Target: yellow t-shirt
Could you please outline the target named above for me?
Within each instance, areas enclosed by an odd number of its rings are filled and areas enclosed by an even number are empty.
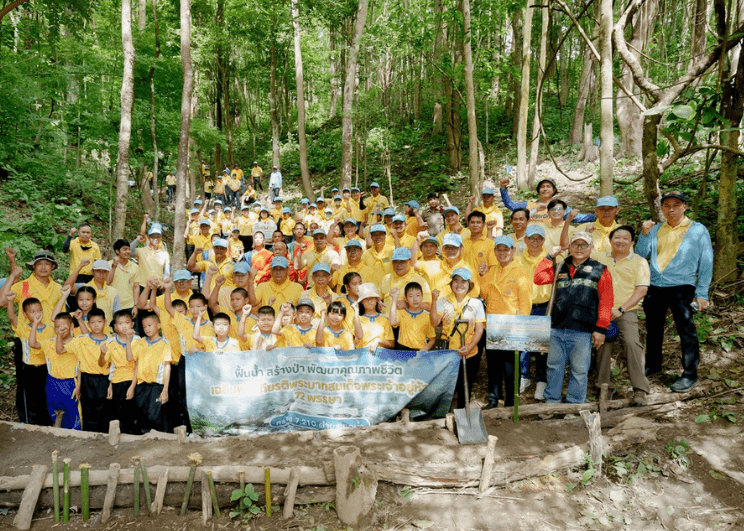
[[[176,328],[170,314],[164,310],[160,312],[161,320],[161,329],[164,337],[169,343],[171,347],[172,364],[177,366],[183,354],[182,347],[183,341],[179,332]]]
[[[380,287],[383,277],[392,272],[392,264],[391,262],[393,247],[386,246],[379,252],[372,246],[365,251],[362,257],[362,261],[372,273],[371,277],[364,282],[371,282]]]
[[[415,282],[421,285],[423,293],[423,303],[432,303],[431,290],[427,281],[412,268],[405,275],[401,276],[394,272],[383,277],[380,287],[380,291],[383,298],[383,302],[386,308],[390,308],[391,301],[390,292],[392,288],[398,288],[401,292],[400,296],[401,300],[404,296],[404,289],[407,284],[411,282]]]
[[[340,332],[337,333],[332,331],[329,327],[325,327],[323,334],[323,344],[319,346],[338,348],[340,350],[354,350],[354,339],[352,335],[349,331],[342,328]]]
[[[276,299],[272,305],[277,315],[282,304],[290,302],[295,305],[302,295],[304,290],[300,284],[290,281],[288,277],[282,284],[277,284],[273,278],[266,282],[259,284],[255,289],[255,293],[256,297],[259,301],[259,306],[263,306],[267,304],[272,297]]]
[[[399,333],[398,343],[404,346],[418,350],[424,347],[430,338],[435,338],[435,329],[431,325],[429,312],[422,309],[414,313],[407,309],[398,309],[397,314]]]
[[[624,311],[630,311],[638,309],[638,304],[628,307],[623,304],[630,298],[636,287],[650,286],[650,270],[649,265],[646,259],[632,252],[628,256],[617,261],[613,258],[611,252],[601,256],[597,256],[597,260],[607,266],[611,274],[614,296],[613,309],[619,309],[622,305]]]
[[[374,275],[374,271],[372,270],[362,262],[358,266],[353,266],[347,263],[343,264],[340,268],[333,273],[332,279],[330,284],[338,294],[343,286],[343,280],[346,274],[353,272],[358,273],[361,277],[363,282],[371,282],[371,279]]]
[[[538,265],[547,254],[546,250],[542,249],[541,253],[535,257],[530,256],[527,249],[514,260],[521,262],[522,266],[529,270],[530,278],[534,279],[534,273]],[[541,304],[547,302],[550,298],[552,288],[552,284],[539,285],[535,284],[533,280],[532,285],[532,304]]]
[[[175,327],[179,332],[181,336],[181,348],[184,353],[189,352],[193,347],[199,350],[199,346],[193,338],[193,332],[195,321],[178,312],[174,312],[173,319],[173,323]],[[214,330],[210,321],[202,320],[200,326],[200,334],[202,338],[211,337],[215,336]]]
[[[26,279],[13,284],[10,289],[16,295],[15,300],[18,304],[18,309],[16,313],[18,319],[19,327],[28,325],[29,321],[22,309],[22,302],[28,298],[36,298],[40,301],[43,313],[42,318],[42,324],[53,326],[51,318],[54,309],[56,305],[61,298],[61,285],[49,278],[47,286],[38,280],[34,273]]]
[[[283,235],[288,237],[293,235],[293,230],[297,222],[290,216],[287,217],[283,217],[280,222],[280,229]]]
[[[587,231],[587,228],[594,227],[594,231],[591,233],[593,241],[593,252],[604,254],[612,251],[609,239],[609,234],[614,230],[620,226],[614,220],[610,227],[605,227],[598,220],[592,223],[586,223],[581,225],[576,228],[577,231]]]
[[[494,203],[489,207],[485,207],[482,205],[476,207],[471,211],[478,211],[484,213],[486,217],[486,224],[490,221],[496,221],[496,227],[493,229],[499,228],[503,230],[504,226],[503,214],[500,208]],[[483,229],[487,231],[487,227]]]
[[[31,332],[31,323],[25,325],[14,327],[13,330],[16,336],[21,340],[22,350],[22,359],[25,364],[35,366],[40,366],[46,363],[46,355],[44,351],[43,346],[47,340],[55,338],[54,326],[41,324],[37,329],[37,342],[43,347],[38,349],[31,349],[28,342]]]
[[[489,269],[497,264],[497,260],[494,253],[494,240],[483,235],[477,240],[475,240],[471,237],[463,240],[463,245],[464,251],[462,255],[464,261],[468,263],[472,270],[477,271],[481,263],[484,261]]]
[[[138,272],[134,280],[144,287],[149,279],[163,280],[165,268],[170,265],[170,258],[168,252],[162,246],[157,251],[148,246],[137,248]]]
[[[293,324],[282,327],[278,335],[282,338],[284,343],[282,346],[293,347],[302,347],[307,343],[308,343],[314,346],[316,329],[312,326],[305,330],[301,329],[298,324]]]
[[[360,316],[360,322],[362,327],[363,335],[358,345],[359,348],[368,347],[375,339],[394,341],[393,331],[388,318],[381,314],[374,315],[376,316],[364,315]]]
[[[136,340],[139,348],[133,351],[134,360],[138,362],[137,375],[137,383],[151,383],[164,384],[164,373],[166,364],[170,364],[172,360],[171,349],[170,344],[163,337],[159,337],[152,342],[147,338],[141,338]]]
[[[116,266],[113,280],[110,286],[115,289],[119,297],[121,308],[126,309],[134,307],[135,305],[133,290],[134,279],[138,271],[138,265],[129,259],[125,267],[120,264]],[[109,263],[113,266],[113,262],[111,260]]]
[[[452,320],[446,321],[442,320],[442,338],[449,338],[449,347],[454,350],[459,349],[462,345],[460,336],[458,331],[451,335],[454,325],[456,319],[469,320],[468,330],[465,334],[465,344],[470,343],[474,336],[476,323],[486,323],[486,314],[481,302],[477,298],[466,297],[459,303],[454,294],[450,293],[447,297],[438,299],[436,310],[438,314],[444,315],[444,310],[447,309],[453,312]],[[469,358],[477,354],[478,349],[477,344],[465,357]]]
[[[445,235],[453,232],[448,225],[447,225],[436,237],[440,247],[441,248],[443,244],[443,239]],[[462,228],[459,234],[463,241],[470,239],[471,233],[468,228]]]
[[[103,367],[98,365],[98,361],[101,354],[100,349],[101,345],[109,341],[109,336],[99,340],[94,339],[89,335],[82,335],[74,338],[65,345],[67,352],[73,354],[79,362],[79,369],[82,373],[101,375],[109,375],[109,368],[106,363]]]
[[[105,356],[105,360],[109,365],[109,380],[113,383],[119,383],[127,381],[131,382],[134,376],[135,360],[128,361],[126,357],[126,344],[120,340],[118,335],[109,339],[107,343],[107,351]],[[139,336],[134,336],[131,341],[131,348],[133,356],[136,348],[140,348]]]
[[[380,193],[376,196],[369,195],[365,197],[365,213],[370,216],[376,209],[383,210],[389,207],[389,202],[387,198]]]
[[[100,249],[97,243],[90,241],[86,244],[82,246],[79,237],[71,240],[69,248],[70,258],[70,272],[74,271],[83,259],[89,259],[91,263],[79,270],[79,274],[88,275],[92,275],[92,263],[96,260],[101,259]],[[88,248],[85,250],[82,248],[84,247]]]
[[[78,370],[78,360],[75,355],[68,351],[64,354],[57,354],[56,349],[56,336],[42,343],[42,347],[45,353],[47,368],[49,375],[58,379],[68,379],[76,377]]]
[[[204,337],[204,352],[214,353],[218,354],[230,352],[240,352],[243,350],[240,345],[239,341],[235,338],[229,337],[223,342],[219,342],[216,337]]]
[[[95,280],[91,280],[87,285],[94,288],[96,291],[96,306],[104,311],[106,320],[106,323],[110,323],[113,318],[114,311],[122,308],[119,300],[118,307],[116,302],[118,295],[116,289],[109,285],[104,285],[104,287],[100,288],[96,285]]]
[[[481,291],[486,301],[486,314],[519,315],[530,315],[532,303],[532,277],[528,268],[524,267],[522,262],[514,261],[504,268],[499,264],[478,280],[481,286]]]

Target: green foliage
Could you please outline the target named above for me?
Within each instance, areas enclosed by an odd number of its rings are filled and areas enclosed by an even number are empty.
[[[659,458],[650,456],[643,456],[639,457],[634,454],[630,454],[626,456],[610,456],[608,459],[608,476],[614,477],[623,482],[627,482],[628,485],[633,485],[639,480],[645,478],[657,478],[661,470],[657,462]]]
[[[690,464],[690,449],[688,444],[683,438],[678,441],[674,440],[670,440],[665,447],[666,452],[670,455],[670,458],[682,466],[687,468]]]
[[[243,489],[236,489],[231,493],[230,502],[237,502],[237,506],[229,512],[230,518],[240,518],[245,521],[249,520],[263,512],[256,504],[260,494],[256,493],[252,484],[248,483]]]

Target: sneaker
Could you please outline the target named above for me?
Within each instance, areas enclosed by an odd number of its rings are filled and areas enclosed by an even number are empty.
[[[634,392],[632,406],[645,406],[647,403],[647,394],[644,390],[636,389]]]
[[[687,378],[682,377],[672,384],[671,389],[674,392],[684,393],[689,391],[693,388],[699,383],[698,380],[694,380]]]
[[[520,380],[519,394],[521,394],[530,386],[531,382],[532,381],[528,378],[521,377]]]
[[[547,382],[537,382],[536,387],[536,389],[534,397],[536,400],[541,400],[541,401],[545,399],[544,394],[544,392],[547,386]]]

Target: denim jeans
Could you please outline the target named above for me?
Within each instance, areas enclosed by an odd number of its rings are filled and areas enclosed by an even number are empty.
[[[562,399],[562,389],[566,365],[570,365],[570,375],[566,399],[566,403],[584,403],[586,398],[588,374],[591,360],[592,333],[566,329],[551,329],[550,348],[547,359],[547,387],[544,394],[546,403],[560,403]]]
[[[683,370],[682,377],[697,380],[697,370],[699,362],[699,343],[691,305],[695,295],[695,286],[689,285],[670,287],[659,287],[651,285],[643,302],[643,308],[646,315],[646,324],[647,334],[645,367],[654,373],[662,370],[662,347],[667,310],[671,309],[672,316],[680,339]]]
[[[547,371],[546,359],[547,357],[545,353],[537,352],[530,352],[526,351],[520,353],[520,377],[530,379],[530,368],[531,356],[535,355],[535,382],[547,382],[546,369]],[[536,316],[545,316],[547,308],[547,303],[540,303],[532,306],[531,315]]]

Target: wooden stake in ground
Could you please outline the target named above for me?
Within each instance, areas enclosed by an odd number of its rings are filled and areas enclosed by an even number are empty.
[[[498,437],[490,435],[488,437],[487,449],[483,465],[479,486],[479,492],[482,494],[490,488],[490,484],[493,468],[495,456],[495,449]]]
[[[590,455],[594,465],[596,478],[602,477],[602,457],[603,447],[601,431],[601,423],[600,414],[596,413],[593,414],[587,411],[581,411],[580,414],[586,425],[589,432],[589,437]]]
[[[110,518],[114,505],[120,469],[120,465],[117,463],[112,463],[109,467],[107,486],[104,502],[101,514],[101,523],[106,523]]]
[[[65,458],[63,461],[63,522],[69,522],[70,499],[69,470],[70,458]]]
[[[53,484],[54,506],[54,522],[57,523],[60,521],[59,492],[58,464],[58,451],[56,450],[52,452],[53,475]]]
[[[605,414],[607,410],[608,392],[609,386],[607,383],[603,383],[600,388],[599,407],[599,411],[601,415]]]
[[[150,514],[160,514],[162,511],[168,481],[169,473],[169,468],[166,468],[164,472],[158,480],[157,485],[156,491],[155,498],[150,508]]]
[[[150,488],[146,465],[144,459],[140,457],[139,463],[141,470],[143,481],[143,486],[145,491],[147,507],[149,511],[152,504]]]
[[[210,496],[213,507],[213,512],[216,518],[220,518],[220,514],[216,491],[211,471],[207,471],[207,480],[208,480]]]
[[[270,518],[272,514],[271,501],[271,489],[270,468],[265,468],[264,471],[265,493],[266,509],[266,516]]]
[[[87,522],[90,517],[90,508],[89,485],[89,476],[90,464],[86,463],[79,465],[81,477],[81,496],[82,518],[83,522]]]
[[[55,410],[55,420],[54,427],[57,428],[61,428],[62,423],[64,414],[64,410]]]
[[[31,475],[31,479],[23,494],[18,512],[13,521],[14,526],[19,529],[24,530],[30,529],[34,511],[47,473],[47,466],[43,465],[33,465],[33,470]]]
[[[139,458],[133,458],[134,466],[133,496],[134,510],[134,515],[135,517],[139,516],[139,505],[140,501],[139,482]]]
[[[338,516],[342,523],[356,527],[364,516],[368,514],[374,504],[377,487],[377,477],[363,466],[359,448],[354,446],[343,446],[334,450],[334,462],[336,486],[336,509]]]
[[[190,496],[195,475],[196,469],[201,462],[201,455],[198,453],[191,453],[189,457],[191,467],[189,473],[189,477],[187,483],[183,501],[181,509],[181,516],[185,515],[188,508],[188,504]]]
[[[514,424],[519,424],[519,412],[518,414],[519,406],[520,368],[520,352],[515,350],[514,359],[514,399],[513,420]]]
[[[285,502],[283,510],[283,518],[285,519],[293,517],[293,508],[300,476],[300,469],[296,467],[291,469],[289,482],[285,491]]]
[[[203,524],[206,525],[212,515],[212,509],[213,509],[208,481],[206,473],[201,473],[201,492],[202,514]]]
[[[120,431],[120,420],[111,420],[109,427],[109,443],[114,446],[118,444],[120,439],[121,432]]]

